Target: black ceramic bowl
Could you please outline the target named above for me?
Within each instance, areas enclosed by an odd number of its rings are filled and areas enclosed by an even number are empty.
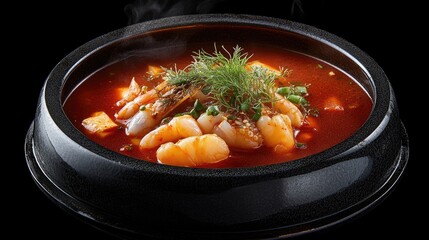
[[[29,168],[37,184],[53,201],[66,210],[100,228],[125,238],[159,237],[223,239],[282,238],[321,229],[357,215],[372,206],[386,195],[399,179],[408,159],[408,139],[400,120],[393,91],[382,69],[370,57],[353,45],[338,37],[316,28],[288,21],[262,17],[229,15],[196,15],[167,18],[134,25],[106,34],[80,47],[68,55],[56,66],[48,77],[41,93],[35,119],[28,132],[25,148]],[[244,42],[250,35],[255,42],[284,48],[310,55],[339,67],[358,81],[368,92],[374,103],[371,115],[364,125],[353,135],[343,142],[323,152],[291,162],[260,167],[225,169],[198,169],[167,166],[134,159],[111,151],[89,140],[70,123],[62,108],[63,103],[72,90],[89,75],[102,67],[131,55],[143,54],[146,50],[155,49],[161,54],[167,54],[176,47],[185,46],[186,42]]]

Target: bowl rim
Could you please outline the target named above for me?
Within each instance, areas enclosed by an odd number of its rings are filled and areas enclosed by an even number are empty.
[[[218,178],[227,177],[277,176],[286,174],[295,175],[303,171],[307,172],[331,165],[341,160],[342,153],[356,151],[356,146],[361,147],[368,144],[379,134],[386,123],[390,111],[393,94],[389,81],[383,70],[371,57],[354,45],[335,35],[312,26],[287,20],[261,16],[232,14],[201,14],[199,15],[188,15],[171,17],[134,24],[108,33],[92,40],[75,49],[57,64],[47,78],[42,93],[42,98],[53,121],[64,134],[74,142],[105,159],[139,171],[156,174],[171,174],[186,177],[214,177]],[[186,26],[204,25],[205,24],[233,24],[247,26],[254,26],[268,29],[292,32],[313,39],[331,47],[345,55],[358,65],[367,76],[374,94],[372,111],[363,126],[359,128],[357,132],[342,142],[319,153],[295,160],[282,163],[253,167],[208,169],[171,166],[141,160],[118,153],[104,147],[91,140],[73,126],[63,110],[62,95],[63,88],[70,74],[89,56],[98,50],[125,39],[156,31]]]

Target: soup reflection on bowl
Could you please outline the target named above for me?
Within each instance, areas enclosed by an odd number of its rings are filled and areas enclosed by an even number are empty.
[[[400,120],[394,93],[384,72],[372,58],[347,41],[319,29],[285,20],[243,15],[197,15],[167,18],[134,25],[112,32],[88,42],[65,57],[53,70],[47,79],[41,93],[35,119],[28,132],[25,148],[29,169],[38,186],[59,206],[97,227],[122,237],[136,239],[150,237],[190,239],[194,238],[225,239],[276,238],[311,232],[348,219],[368,209],[389,193],[403,172],[408,159],[408,138]]]

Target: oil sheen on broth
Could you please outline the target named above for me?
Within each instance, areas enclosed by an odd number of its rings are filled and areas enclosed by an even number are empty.
[[[189,46],[185,52],[178,57],[160,60],[141,57],[131,57],[105,67],[94,73],[71,92],[64,104],[64,111],[75,127],[93,141],[113,151],[139,159],[156,163],[162,155],[157,151],[160,145],[170,141],[161,136],[161,142],[154,147],[142,147],[142,138],[161,125],[176,124],[172,119],[181,116],[181,120],[194,124],[201,115],[210,112],[212,117],[216,114],[221,114],[228,127],[236,128],[243,124],[252,127],[263,139],[257,144],[242,147],[226,136],[219,125],[221,120],[214,123],[219,131],[211,130],[227,143],[228,150],[222,160],[211,163],[193,159],[197,164],[190,164],[173,163],[173,165],[207,168],[227,168],[259,166],[291,161],[323,151],[345,140],[357,131],[367,119],[372,109],[372,101],[363,88],[354,80],[336,67],[308,56],[286,50],[264,46],[240,44],[242,57],[249,58],[245,65],[246,71],[258,71],[267,75],[279,73],[279,68],[288,69],[283,76],[276,77],[273,95],[275,100],[270,102],[263,102],[263,106],[258,106],[258,100],[248,101],[244,98],[240,101],[229,95],[225,98],[228,102],[238,102],[237,109],[230,110],[212,98],[201,97],[195,92],[185,93],[176,87],[165,90],[157,89],[153,99],[138,106],[137,112],[149,112],[161,103],[160,98],[164,95],[163,100],[171,100],[164,97],[179,92],[180,97],[185,99],[172,103],[173,109],[164,110],[162,118],[155,121],[154,126],[137,135],[129,134],[127,123],[133,120],[118,118],[118,113],[134,96],[124,99],[133,77],[139,88],[140,95],[153,89],[169,79],[163,69],[170,69],[173,74],[175,69],[188,71],[196,51],[203,49],[212,57],[215,51],[213,44]],[[266,114],[271,120],[282,111],[271,107],[278,103],[278,99],[286,99],[302,112],[303,118],[300,124],[294,124],[294,119],[289,117],[286,122],[291,121],[288,126],[292,129],[293,147],[276,143],[269,145],[270,139],[265,139],[258,127]],[[199,140],[202,148],[208,148],[200,151],[194,149],[192,154],[211,154],[211,150],[205,143],[217,145],[217,138],[205,139],[198,139],[194,136],[188,140],[181,140],[181,146],[198,146],[193,143]],[[227,60],[234,51],[234,45],[226,45],[224,50],[218,42],[217,52],[224,55]],[[177,139],[173,137],[168,147],[176,147]],[[109,129],[104,131],[97,128],[98,123]],[[221,63],[214,63],[212,68],[221,68]],[[196,99],[201,106],[196,110]],[[277,135],[277,130],[266,134]],[[159,138],[161,133],[151,135]],[[98,115],[94,122],[91,118]],[[167,132],[172,130],[164,126]],[[186,134],[178,138],[187,138]],[[175,76],[170,76],[169,81]],[[269,121],[268,126],[273,126]],[[149,141],[155,141],[152,137]]]

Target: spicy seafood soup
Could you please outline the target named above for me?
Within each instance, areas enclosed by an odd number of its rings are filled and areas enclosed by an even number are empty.
[[[294,160],[320,152],[345,140],[358,130],[368,118],[372,108],[372,101],[368,94],[355,80],[336,67],[312,57],[277,47],[252,43],[213,43],[191,44],[180,54],[169,58],[156,58],[133,56],[100,69],[75,88],[64,103],[64,110],[74,126],[92,140],[109,149],[142,160],[171,165],[210,168],[248,167],[273,164]]]
[[[73,51],[57,64],[48,77],[40,96],[34,123],[26,136],[26,159],[33,178],[43,192],[52,197],[50,199],[84,221],[95,224],[97,227],[123,237],[144,238],[146,236],[172,237],[171,236],[184,236],[185,239],[213,236],[218,239],[230,237],[247,238],[257,235],[260,237],[291,236],[311,232],[351,218],[377,204],[391,191],[401,175],[408,159],[408,138],[400,120],[393,90],[387,77],[375,61],[352,44],[325,31],[297,23],[257,16],[199,15],[183,16],[147,22],[120,29],[97,38]],[[270,135],[262,132],[268,128],[260,128],[257,122],[276,119],[265,126],[280,127],[282,131],[273,132],[284,137],[289,132],[299,135],[300,128],[292,126],[292,117],[323,110],[312,100],[312,86],[300,80],[297,82],[288,81],[281,85],[275,81],[291,78],[298,72],[291,66],[271,66],[269,57],[262,58],[258,48],[280,53],[290,51],[321,60],[321,67],[326,70],[325,64],[340,68],[359,83],[372,99],[372,110],[364,124],[344,141],[324,151],[297,160],[257,167],[221,168],[220,164],[231,163],[229,157],[234,153],[247,152],[232,145],[230,138],[218,132],[229,125],[236,134],[231,136],[249,137],[257,130],[255,154],[265,148],[284,156],[301,146],[301,150],[309,149],[310,142],[294,138],[265,138]],[[108,109],[92,109],[73,125],[63,108],[80,87],[90,83],[90,78],[117,64],[120,73],[130,72],[134,65],[146,78],[152,76],[153,88],[145,87],[143,76],[137,76],[138,71],[125,78],[122,90],[116,90],[112,114]],[[163,106],[175,106],[179,99],[190,99],[183,91],[191,79],[201,88],[202,95],[193,94],[187,106],[173,108],[178,111],[154,128],[139,128],[148,131],[122,150],[147,149],[153,143],[160,144],[157,150],[153,150],[158,164],[110,150],[87,137],[83,131],[95,132],[88,136],[109,135],[117,127],[134,135],[136,129],[129,125],[139,115],[144,120],[160,120],[157,114],[146,114],[154,110],[163,114]],[[234,89],[238,93],[233,95],[222,89],[211,76],[220,75],[229,65],[239,77],[243,91],[225,84],[226,89]],[[205,119],[228,119],[235,111],[243,111],[247,119],[240,114],[237,123],[230,121],[212,124],[216,135],[203,133],[200,116],[207,116]],[[216,150],[225,150],[228,155],[213,154],[213,157],[200,158],[213,148],[194,148],[199,142],[215,139]],[[253,56],[245,61],[232,61],[227,52],[233,54],[235,45],[242,48],[241,53]],[[196,136],[185,137],[177,131],[183,123],[185,127],[198,125]],[[203,48],[208,54],[217,56],[216,64],[210,64],[210,56],[203,55],[195,66],[193,57]],[[281,99],[286,99],[293,104],[285,108],[299,110],[282,113],[273,105],[278,102],[289,103]],[[214,160],[219,162],[205,165],[191,166],[193,164]],[[169,158],[170,149],[176,149],[178,158]],[[192,167],[176,167],[167,165],[174,162]],[[176,69],[173,64],[183,58],[185,62]],[[155,70],[165,68],[159,80]],[[163,105],[159,100],[162,97],[173,105]],[[232,96],[252,96],[251,98],[240,98],[236,102]],[[239,126],[255,126],[241,132]],[[215,54],[214,43],[224,58]],[[253,88],[264,81],[268,87]],[[150,94],[154,87],[160,87],[156,95]],[[205,62],[208,67],[195,74]],[[161,134],[169,130],[175,133],[170,136]],[[228,76],[220,78],[221,83],[227,83]],[[194,93],[195,87],[186,88],[188,93]],[[167,80],[169,85],[165,87],[158,85]],[[104,102],[102,95],[94,103]],[[169,142],[155,136],[167,136]],[[206,101],[204,95],[210,95],[211,101]],[[139,102],[149,96],[150,102]],[[81,132],[75,126],[84,126]],[[95,86],[102,88],[107,82]],[[204,169],[208,167],[220,167],[218,169]],[[130,118],[125,118],[129,108]],[[192,75],[199,78],[183,78]],[[337,72],[327,75],[338,76]],[[255,95],[262,95],[261,98],[254,98]]]

